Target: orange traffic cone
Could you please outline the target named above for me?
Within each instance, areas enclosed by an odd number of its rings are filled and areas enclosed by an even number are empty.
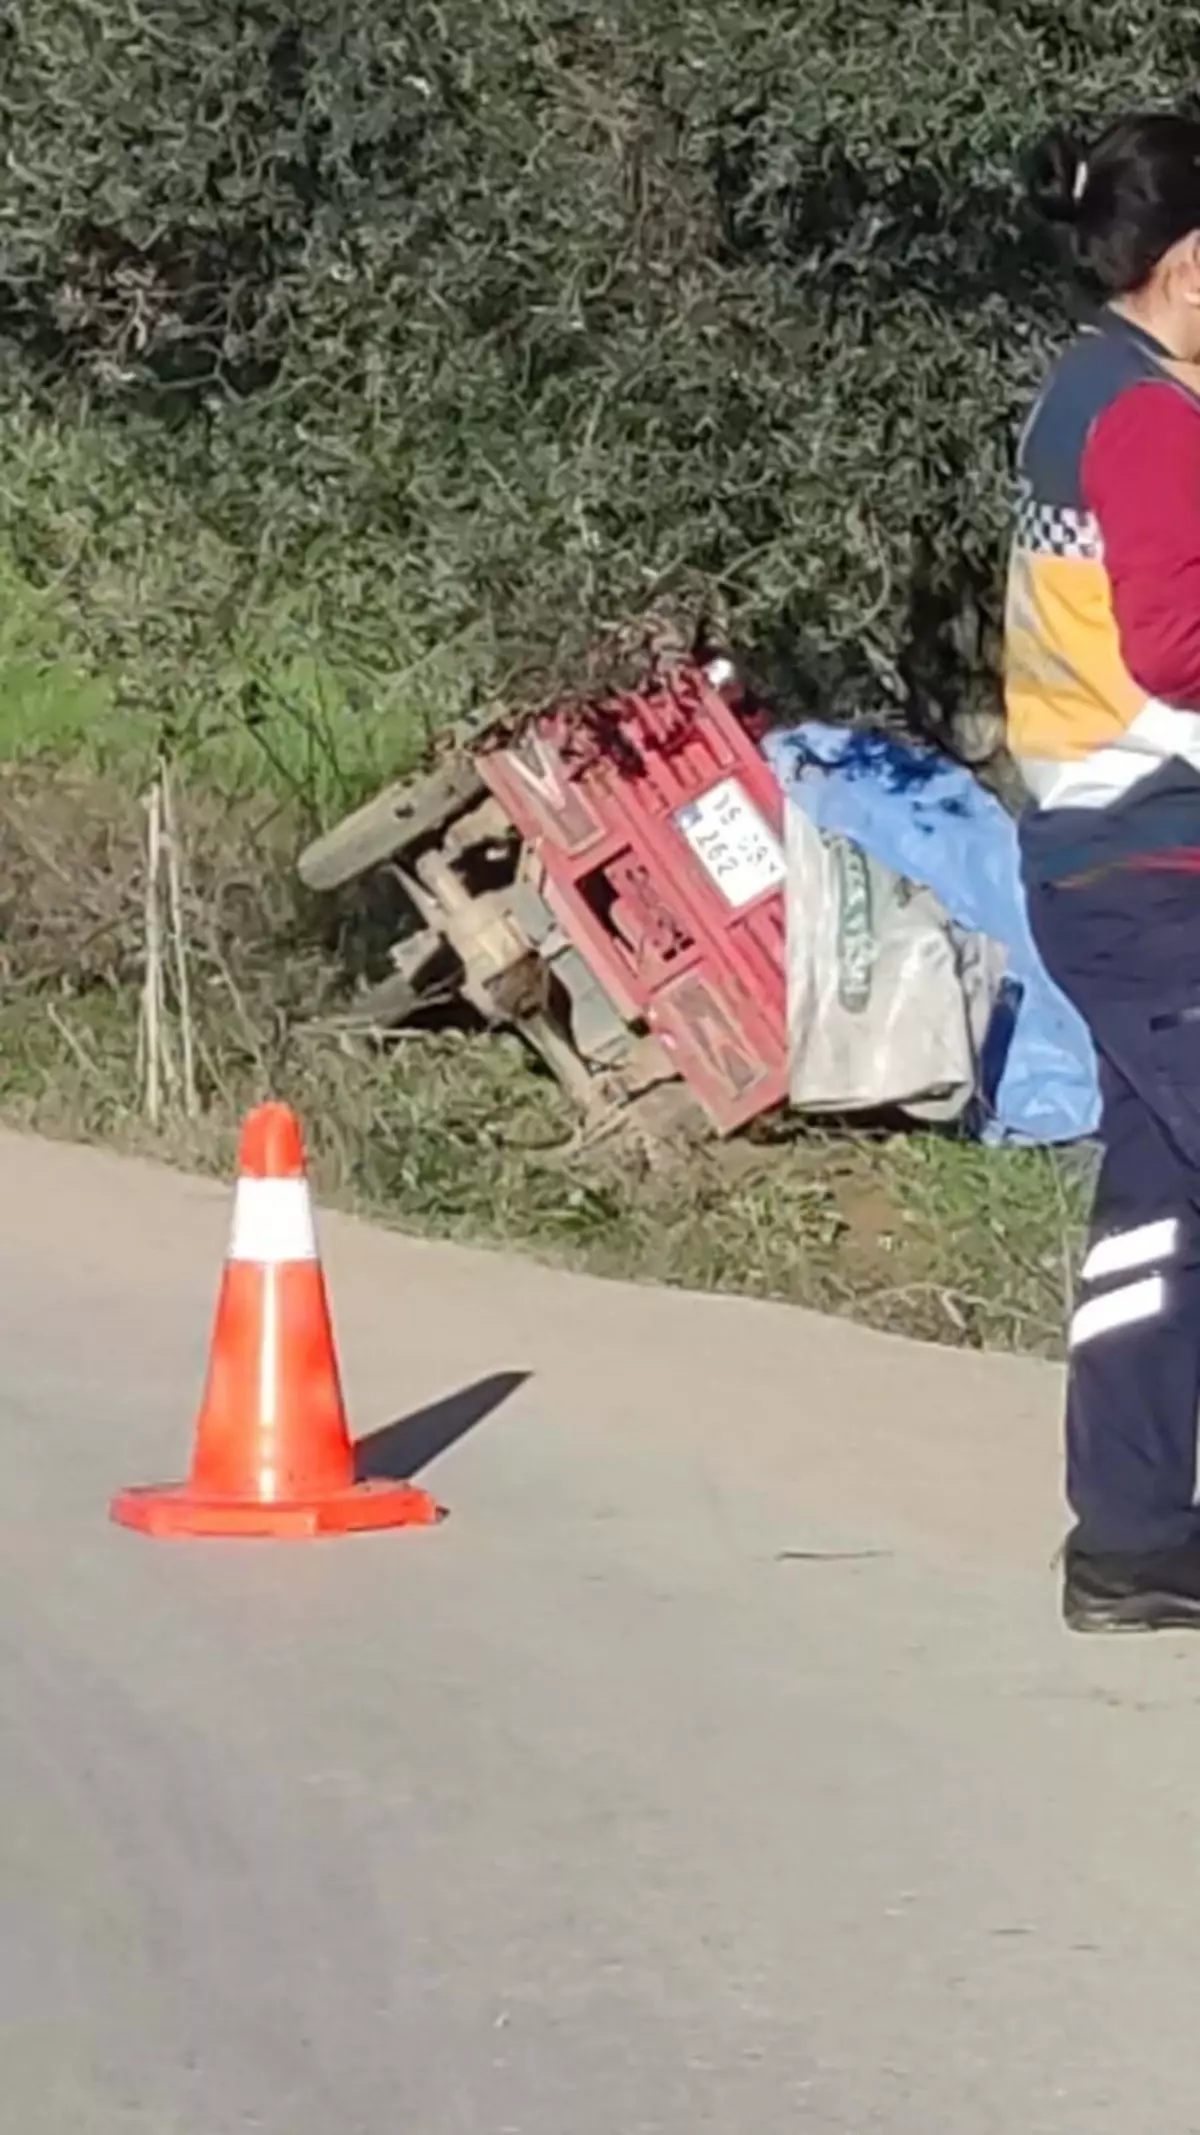
[[[325,1287],[317,1248],[299,1122],[286,1106],[268,1103],[251,1113],[243,1128],[232,1235],[218,1303],[207,1382],[197,1428],[191,1475],[186,1483],[122,1491],[109,1508],[115,1521],[155,1536],[243,1536],[302,1537],[437,1522],[441,1510],[425,1492],[405,1482],[356,1482]]]

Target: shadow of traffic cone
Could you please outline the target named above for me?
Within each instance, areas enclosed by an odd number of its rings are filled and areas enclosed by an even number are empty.
[[[441,1510],[425,1492],[405,1482],[356,1482],[326,1293],[314,1229],[301,1130],[293,1113],[283,1105],[267,1104],[252,1112],[243,1126],[232,1235],[221,1287],[190,1478],[182,1484],[123,1490],[109,1508],[115,1521],[154,1536],[310,1537],[437,1522]]]

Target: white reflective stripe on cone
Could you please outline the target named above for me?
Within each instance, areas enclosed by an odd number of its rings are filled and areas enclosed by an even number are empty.
[[[310,1194],[306,1179],[264,1179],[242,1178],[237,1183],[229,1261],[269,1264],[316,1260],[317,1248]]]
[[[1168,1218],[1099,1240],[1091,1248],[1084,1263],[1081,1280],[1091,1282],[1156,1266],[1174,1257],[1179,1245],[1179,1224],[1177,1219]]]
[[[1073,1351],[1104,1333],[1144,1323],[1162,1316],[1166,1302],[1166,1284],[1163,1276],[1155,1276],[1092,1300],[1079,1308],[1072,1321],[1069,1346]]]

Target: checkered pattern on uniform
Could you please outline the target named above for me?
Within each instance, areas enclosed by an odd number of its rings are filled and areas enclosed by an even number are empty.
[[[1016,519],[1016,537],[1018,546],[1027,553],[1077,560],[1102,561],[1104,552],[1099,525],[1093,514],[1068,507],[1058,507],[1039,503],[1025,484],[1018,491]]]

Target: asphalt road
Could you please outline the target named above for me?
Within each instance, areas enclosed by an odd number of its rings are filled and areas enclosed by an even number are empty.
[[[1038,1368],[909,1349],[783,1310],[595,1285],[490,1257],[426,1248],[330,1219],[323,1230],[353,1409],[373,1466],[421,1465],[453,1515],[441,1529],[312,1545],[156,1545],[105,1523],[112,1488],[183,1469],[228,1209],[213,1189],[88,1153],[0,1137],[0,1665],[0,2095],[4,2125],[28,2135],[667,2135],[942,2135],[1183,2135],[1200,2127],[1193,1883],[1200,1836],[1200,1648],[1181,1640],[1070,1643],[1057,1627],[1051,1557],[1058,1538],[1056,1379]]]

